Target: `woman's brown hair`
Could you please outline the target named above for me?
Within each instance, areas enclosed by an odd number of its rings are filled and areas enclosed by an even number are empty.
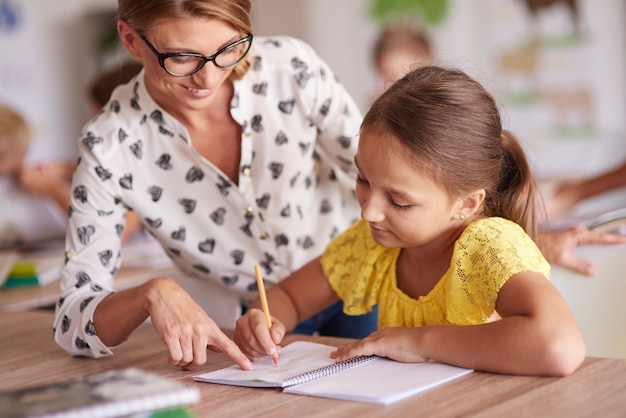
[[[138,34],[143,34],[157,27],[159,23],[172,19],[188,17],[213,18],[230,23],[239,31],[242,37],[253,32],[251,21],[251,0],[118,0],[118,19],[127,22]],[[250,53],[241,61],[235,65],[230,79],[234,81],[242,78],[250,67]]]
[[[536,229],[534,208],[536,188],[524,151],[515,136],[502,128],[500,116],[495,100],[479,83],[460,70],[448,69],[435,66],[426,66],[414,70],[395,83],[375,101],[364,118],[361,129],[373,129],[382,134],[396,139],[412,152],[420,170],[446,189],[453,198],[460,197],[474,190],[485,189],[486,194],[482,209],[483,216],[497,216],[509,219],[521,225],[530,236],[534,238]]]

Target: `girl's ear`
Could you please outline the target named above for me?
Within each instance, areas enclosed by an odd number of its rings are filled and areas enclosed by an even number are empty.
[[[141,54],[138,48],[138,42],[142,42],[137,32],[132,29],[125,20],[118,20],[117,27],[120,41],[124,47],[131,56],[136,59],[141,59]]]
[[[458,206],[455,213],[457,219],[465,219],[470,217],[480,211],[481,206],[485,198],[486,193],[484,189],[479,189],[469,193],[465,197],[458,200]]]

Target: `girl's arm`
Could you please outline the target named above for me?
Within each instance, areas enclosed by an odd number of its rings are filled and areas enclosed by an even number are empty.
[[[237,320],[234,336],[234,340],[244,353],[254,360],[273,354],[275,350],[280,350],[277,346],[282,340],[286,332],[292,331],[298,323],[311,317],[338,300],[337,295],[330,286],[323,272],[319,257],[317,257],[282,281],[268,290],[267,295],[269,308],[272,318],[272,327],[270,332],[258,298],[254,300],[246,314]]]
[[[507,374],[565,376],[575,371],[585,358],[585,344],[574,319],[565,301],[555,287],[540,273],[526,272],[512,276],[501,289],[496,305],[497,312],[502,318],[485,324],[465,326],[453,325],[441,325],[416,328],[389,328],[378,331],[359,342],[340,347],[333,356],[339,361],[356,355],[375,354],[406,362],[422,362],[430,359],[463,367],[484,371]]]

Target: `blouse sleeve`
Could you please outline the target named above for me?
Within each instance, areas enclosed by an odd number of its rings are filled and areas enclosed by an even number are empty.
[[[79,159],[72,183],[68,225],[66,237],[66,261],[61,280],[61,296],[56,306],[55,319],[53,327],[55,341],[70,354],[91,357],[100,357],[113,354],[98,338],[92,319],[96,305],[113,290],[113,277],[121,262],[120,252],[124,218],[127,209],[118,202],[116,188],[106,164],[106,158],[98,158],[94,152],[94,147],[102,144],[102,138],[92,131],[84,133],[79,143]]]
[[[300,56],[307,57],[308,62],[300,73],[300,78],[315,80],[313,93],[314,101],[311,117],[312,122],[317,127],[318,133],[317,144],[319,153],[336,170],[336,174],[343,176],[345,173],[352,189],[353,188],[356,175],[356,170],[353,161],[358,145],[358,137],[362,116],[361,112],[353,99],[325,61],[321,59],[309,45],[301,41],[297,41],[301,50]]]
[[[344,312],[349,315],[360,315],[371,311],[373,307],[378,302],[384,277],[391,274],[390,270],[393,266],[393,257],[385,248],[378,246],[372,238],[366,222],[359,220],[343,233],[337,237],[326,247],[321,260],[324,272],[331,286],[344,302]]]

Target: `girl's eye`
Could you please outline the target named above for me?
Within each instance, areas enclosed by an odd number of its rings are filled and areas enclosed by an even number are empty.
[[[393,208],[400,211],[403,210],[407,210],[411,208],[411,205],[402,205],[397,203],[390,199],[390,203]]]

